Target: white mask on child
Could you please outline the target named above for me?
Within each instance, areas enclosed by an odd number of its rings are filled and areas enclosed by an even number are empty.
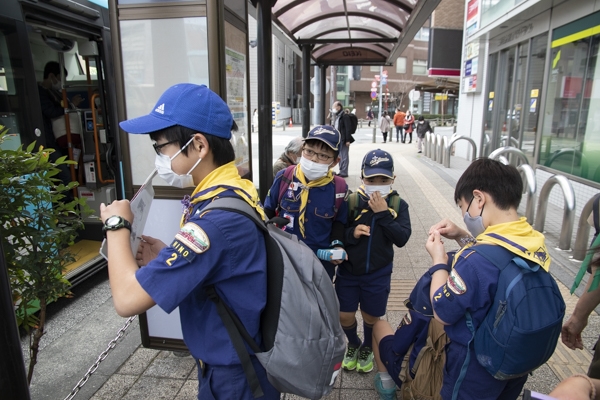
[[[171,186],[181,188],[193,187],[195,186],[193,178],[190,174],[198,165],[201,161],[201,157],[185,175],[176,174],[172,169],[171,161],[176,157],[191,143],[194,138],[192,138],[174,155],[170,159],[168,156],[161,154],[157,154],[155,161],[155,165],[158,175]]]
[[[312,181],[326,176],[329,170],[330,164],[323,164],[317,163],[305,158],[306,157],[300,157],[300,166],[304,175],[308,180]]]
[[[389,185],[364,185],[364,189],[365,193],[366,194],[370,197],[371,197],[373,193],[378,191],[382,197],[386,197],[391,191],[391,186]]]

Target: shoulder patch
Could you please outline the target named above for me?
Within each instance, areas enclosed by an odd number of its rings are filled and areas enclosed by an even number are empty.
[[[180,230],[176,235],[175,238],[183,245],[188,248],[192,251],[198,254],[202,253],[209,249],[210,245],[209,239],[204,230],[194,223],[187,222]]]
[[[457,295],[462,295],[468,290],[464,282],[455,269],[452,269],[447,281],[447,286],[450,290],[452,292]]]
[[[403,326],[410,325],[412,322],[412,318],[409,311],[404,316],[402,320],[398,326],[397,329],[399,329]]]

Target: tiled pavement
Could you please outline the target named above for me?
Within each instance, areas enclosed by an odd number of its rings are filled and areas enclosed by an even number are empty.
[[[346,180],[353,191],[359,185],[360,161],[367,151],[376,148],[383,148],[394,155],[396,178],[394,187],[409,204],[413,232],[410,240],[404,248],[396,249],[391,293],[385,318],[395,327],[405,312],[403,304],[415,282],[430,266],[430,258],[424,247],[429,227],[445,216],[462,225],[462,219],[453,200],[454,184],[469,162],[457,157],[452,158],[452,168],[447,169],[417,153],[415,144],[387,143],[371,144],[371,131],[363,128],[355,136],[358,140],[350,149],[350,177]],[[196,368],[191,357],[170,352],[141,348],[137,320],[128,330],[124,337],[74,399],[194,399],[197,392]],[[55,325],[49,331],[69,332],[46,340],[31,388],[33,399],[63,399],[87,369],[73,370],[65,360],[65,352],[86,359],[90,365],[125,321],[114,314],[107,283],[105,282],[94,288],[97,305],[80,321],[65,320],[60,327]],[[585,372],[590,361],[592,348],[600,332],[600,318],[595,314],[584,332],[585,351],[570,351],[559,342],[557,350],[549,362],[540,368],[529,378],[526,387],[546,394],[563,378],[577,372]],[[562,211],[550,205],[547,216],[546,234],[553,262],[551,270],[557,277],[567,304],[567,318],[578,298],[569,295],[567,287],[571,285],[574,271],[580,265],[568,259],[568,253],[555,250],[559,232],[553,232],[551,226],[560,227]],[[377,399],[372,383],[374,373],[341,372],[333,391],[326,399]],[[286,394],[283,399],[298,399],[297,396]]]

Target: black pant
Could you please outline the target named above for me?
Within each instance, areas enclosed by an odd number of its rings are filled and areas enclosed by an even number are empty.
[[[409,137],[409,143],[412,142],[412,132],[405,132],[404,138],[403,141],[404,143],[405,139]]]
[[[403,143],[404,141],[404,137],[403,126],[396,126],[396,137],[397,141],[401,139]]]
[[[387,132],[383,131],[382,130],[383,140],[385,143],[387,140]]]

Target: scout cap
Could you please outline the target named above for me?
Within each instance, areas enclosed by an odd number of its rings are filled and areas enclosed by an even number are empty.
[[[383,150],[377,149],[366,154],[363,160],[361,168],[363,178],[377,176],[385,176],[394,179],[394,169],[392,156],[387,152]]]
[[[233,123],[233,118],[228,106],[219,96],[204,85],[183,83],[172,86],[163,93],[157,102],[153,110],[147,115],[121,122],[120,127],[127,132],[135,134],[147,134],[177,125],[182,126],[203,133],[226,139],[231,139],[231,130]]]
[[[323,142],[336,152],[339,151],[340,137],[339,131],[332,126],[328,125],[319,125],[312,129],[308,134],[304,141],[311,140],[319,140]]]

